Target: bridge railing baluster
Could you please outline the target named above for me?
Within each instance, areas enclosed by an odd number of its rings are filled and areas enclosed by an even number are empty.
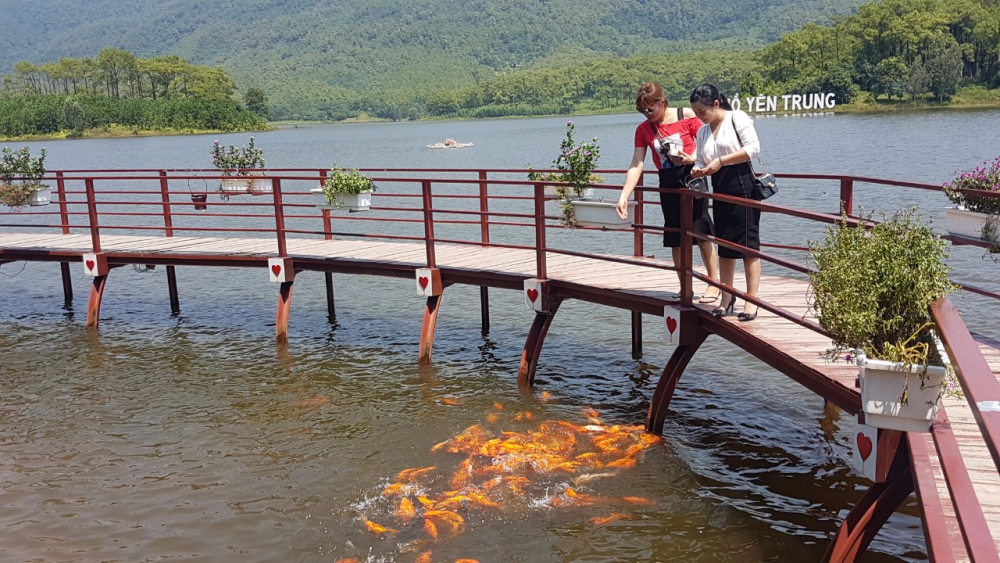
[[[283,206],[283,201],[281,187],[281,178],[273,178],[272,183],[273,202],[275,213],[275,226],[279,257],[283,258],[287,257],[286,237]]]

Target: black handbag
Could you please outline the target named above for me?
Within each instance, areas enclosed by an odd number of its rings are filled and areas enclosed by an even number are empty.
[[[773,174],[767,172],[758,154],[757,156],[762,172],[756,172],[753,167],[752,161],[749,163],[753,177],[752,192],[756,200],[760,201],[768,199],[778,191]],[[731,123],[739,141],[741,148],[745,147],[731,115]]]

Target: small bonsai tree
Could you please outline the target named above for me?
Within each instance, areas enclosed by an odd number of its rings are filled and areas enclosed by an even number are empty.
[[[0,202],[10,207],[18,207],[29,205],[34,197],[35,192],[49,187],[41,182],[46,172],[44,161],[47,154],[45,149],[40,149],[38,157],[31,157],[29,146],[14,151],[8,147],[4,147],[0,159]]]
[[[378,189],[371,179],[356,169],[343,169],[333,164],[330,175],[324,183],[322,187],[328,205],[342,206],[342,202],[337,199],[337,195],[357,195],[366,192],[373,192]]]

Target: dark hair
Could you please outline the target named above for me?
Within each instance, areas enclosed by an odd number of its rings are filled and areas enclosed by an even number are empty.
[[[666,97],[660,84],[653,82],[646,82],[639,89],[636,96],[636,107],[640,109],[654,106],[658,101],[663,100],[666,107],[668,105]]]
[[[690,97],[690,104],[699,103],[711,106],[717,101],[722,109],[729,110],[733,109],[730,103],[724,94],[720,93],[716,87],[711,84],[705,83],[695,88]]]

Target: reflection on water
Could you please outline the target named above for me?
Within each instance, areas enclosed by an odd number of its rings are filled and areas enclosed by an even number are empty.
[[[0,265],[0,343],[4,368],[0,394],[0,561],[135,561],[162,559],[329,562],[348,558],[367,561],[439,561],[812,561],[820,558],[836,526],[867,486],[847,468],[852,420],[722,339],[711,338],[690,364],[671,405],[662,440],[648,441],[633,428],[644,421],[650,395],[670,348],[661,342],[657,319],[645,319],[644,359],[630,359],[629,313],[571,301],[563,304],[546,341],[532,394],[516,390],[517,365],[531,319],[518,292],[491,291],[490,335],[480,335],[479,288],[450,287],[438,321],[432,367],[415,363],[423,304],[408,281],[336,274],[337,323],[328,322],[322,277],[306,272],[297,277],[287,346],[274,345],[275,288],[255,271],[217,268],[177,268],[182,313],[171,316],[164,268],[144,273],[118,268],[108,280],[99,334],[84,330],[87,281],[74,272],[75,305],[65,308],[57,264]],[[936,182],[1000,152],[995,135],[985,125],[997,112],[758,119],[769,165],[777,171],[835,172]],[[564,131],[563,118],[465,123],[341,125],[276,131],[257,136],[273,167],[326,166],[332,160],[348,166],[505,167],[547,164]],[[211,137],[47,142],[53,168],[138,168],[207,166]],[[871,562],[925,560],[920,522],[912,505],[897,513],[872,545]],[[606,168],[627,165],[636,116],[574,118],[579,131],[600,137]],[[938,194],[862,185],[857,200],[870,207],[915,203],[937,219],[944,199]],[[830,211],[838,186],[786,183],[778,203]],[[955,249],[956,278],[988,288],[997,276],[975,249]],[[819,237],[800,221],[767,216],[764,240],[797,244]],[[567,248],[631,249],[630,238],[557,231],[552,239]],[[989,335],[1000,331],[983,297],[955,296],[970,326]],[[902,149],[930,129],[955,140],[956,150],[944,154]],[[422,147],[441,137],[469,138],[477,146],[461,151],[429,151]],[[614,453],[604,451],[596,440],[612,435]],[[874,154],[871,139],[884,137],[885,152]],[[837,145],[801,139],[861,139]]]

